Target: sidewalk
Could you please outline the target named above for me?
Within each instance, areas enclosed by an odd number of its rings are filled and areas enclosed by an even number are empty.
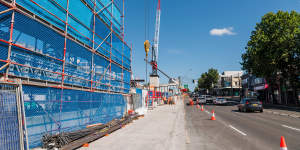
[[[270,108],[264,108],[264,112],[270,113],[278,115],[287,116],[295,118],[300,119],[300,112],[294,111],[285,110]]]
[[[274,114],[278,115],[287,116],[295,118],[300,119],[300,108],[298,107],[292,107],[281,105],[264,104],[264,106],[265,112]]]
[[[89,144],[89,147],[85,148],[80,148],[80,150],[96,150],[101,149],[118,150],[122,149],[123,150],[185,150],[185,130],[184,123],[185,125],[184,112],[184,107],[182,99],[176,101],[176,105],[167,105],[159,106],[153,110],[149,111],[145,117],[137,120],[123,128],[107,136],[97,140]]]

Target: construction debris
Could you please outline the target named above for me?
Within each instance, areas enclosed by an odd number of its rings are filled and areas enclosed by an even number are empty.
[[[64,132],[54,135],[45,134],[42,139],[43,147],[49,150],[50,150],[58,148],[62,150],[66,150],[75,149],[87,143],[91,142],[111,133],[121,128],[125,125],[139,118],[141,116],[137,114],[133,114],[125,116],[121,119],[115,119],[111,121],[106,124],[98,125],[84,129],[79,130],[70,132]]]

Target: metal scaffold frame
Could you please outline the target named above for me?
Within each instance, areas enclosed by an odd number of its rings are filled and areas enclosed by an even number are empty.
[[[111,7],[111,12],[107,11],[111,18],[110,21],[110,25],[108,25],[103,21],[99,15],[110,6],[116,3],[112,0],[110,4],[105,6],[102,4],[100,0],[80,0],[92,11],[94,20],[92,29],[86,26],[77,18],[69,12],[69,0],[67,0],[67,8],[65,8],[59,4],[56,0],[48,0],[54,3],[66,13],[65,21],[60,18],[33,0],[28,0],[35,5],[60,21],[65,24],[64,29],[65,31],[54,25],[23,7],[14,0],[1,0],[0,4],[6,5],[9,8],[0,12],[2,14],[12,11],[11,19],[10,36],[9,41],[2,39],[0,41],[9,45],[8,48],[7,60],[1,59],[0,58],[0,62],[4,62],[7,64],[0,66],[1,71],[6,68],[6,73],[4,73],[6,80],[10,77],[15,77],[15,75],[9,73],[10,65],[15,65],[23,67],[37,69],[41,70],[61,76],[61,81],[60,82],[45,81],[37,79],[33,79],[28,77],[16,76],[23,79],[23,84],[37,84],[41,86],[49,86],[57,88],[75,89],[79,89],[89,91],[94,91],[118,93],[123,93],[125,94],[129,92],[123,92],[125,89],[129,91],[128,87],[126,88],[123,86],[118,88],[122,89],[122,92],[110,90],[114,87],[111,84],[111,80],[115,80],[119,82],[123,85],[126,84],[130,85],[130,81],[124,81],[124,71],[131,72],[130,64],[127,64],[124,61],[125,57],[130,62],[131,60],[131,54],[132,48],[129,48],[130,52],[129,58],[124,55],[124,46],[129,47],[124,40],[124,0],[123,0],[123,9],[121,17],[122,19],[122,25],[120,29],[122,31],[115,31],[116,27],[112,20],[116,20],[113,15],[114,11],[113,7]],[[63,59],[57,58],[46,54],[40,53],[16,43],[14,43],[12,38],[14,30],[15,12],[20,13],[33,19],[52,29],[64,37]],[[70,75],[65,73],[66,60],[67,44],[68,40],[75,42],[88,50],[92,53],[92,65],[90,70],[91,74],[89,79],[84,78]],[[20,48],[24,50],[56,60],[62,63],[62,72],[57,72],[53,71],[35,67],[11,61],[11,48],[12,46]],[[93,80],[93,74],[95,74],[94,61],[94,56],[99,56],[109,61],[109,66],[105,67],[107,68],[98,80]],[[95,30],[95,23],[96,18],[100,20],[110,29],[110,33],[104,38],[97,34]],[[91,31],[93,36],[92,39],[86,36],[74,27],[68,23],[70,17],[71,17],[90,31]],[[90,88],[82,86],[66,84],[64,82],[66,77],[74,78],[85,81],[90,82]],[[76,38],[69,33],[68,29],[72,29],[92,43],[92,47]],[[116,36],[123,42],[121,50],[116,50],[113,46],[113,40],[112,35]],[[118,79],[112,75],[112,65],[115,65],[121,68],[121,75],[120,79]],[[121,57],[119,63],[111,58],[117,57],[111,51],[116,51]],[[103,85],[109,87],[108,90],[103,90],[95,88],[94,85]],[[96,50],[100,49],[109,53],[109,57],[103,54]],[[98,8],[97,3],[105,7],[100,10],[96,12],[96,8]],[[110,45],[110,49],[108,50],[101,47],[104,44]],[[102,78],[109,79],[109,83],[101,83]],[[93,5],[93,9],[88,6],[88,1],[92,1]],[[96,37],[103,40],[100,44],[95,41]],[[33,80],[39,80],[39,82],[29,82]],[[109,69],[109,75],[107,75],[107,69]],[[119,11],[120,9],[114,5]],[[124,66],[125,64],[130,68]],[[82,67],[80,66],[74,66],[77,67]],[[120,34],[116,33],[120,32]],[[108,41],[108,37],[110,40]]]
[[[0,18],[2,19],[0,23],[0,33],[5,33],[0,35],[0,80],[8,82],[14,81],[15,78],[20,79],[20,83],[23,87],[22,94],[24,94],[24,111],[27,122],[28,134],[28,141],[30,149],[41,145],[41,137],[46,134],[52,134],[80,129],[85,127],[89,124],[100,123],[105,123],[115,118],[119,118],[124,115],[126,106],[125,99],[130,90],[131,67],[132,53],[132,45],[128,46],[124,40],[125,32],[124,0],[82,0],[74,1],[66,0],[62,1],[54,0],[36,1],[38,0],[0,0]],[[82,8],[83,16],[79,14],[76,6]],[[84,18],[88,18],[90,22],[86,22]],[[123,7],[122,11],[119,6]]]

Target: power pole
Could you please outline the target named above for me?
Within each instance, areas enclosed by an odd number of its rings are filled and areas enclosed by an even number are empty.
[[[233,76],[231,74],[231,95],[233,98]]]

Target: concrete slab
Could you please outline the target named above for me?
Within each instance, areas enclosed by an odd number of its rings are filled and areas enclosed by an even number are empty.
[[[182,99],[176,100],[176,105],[166,105],[160,106],[148,112],[148,114],[143,118],[139,119],[119,130],[113,133],[108,136],[104,137],[89,144],[89,147],[85,148],[80,148],[80,150],[96,150],[101,149],[118,150],[122,149],[123,150],[186,150],[185,143],[186,143],[185,130],[184,105]]]

